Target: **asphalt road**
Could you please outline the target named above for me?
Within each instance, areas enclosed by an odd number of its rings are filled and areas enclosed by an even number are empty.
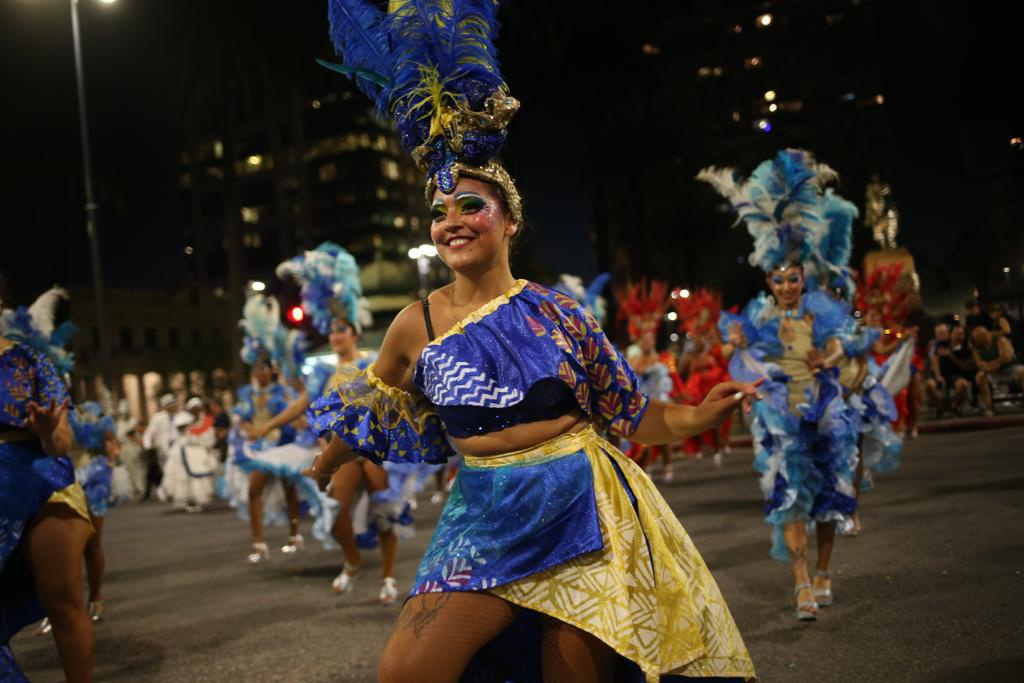
[[[789,568],[768,558],[769,529],[761,520],[761,505],[748,451],[735,451],[718,471],[707,459],[679,464],[675,482],[660,485],[717,578],[749,647],[762,681],[1022,681],[1024,674],[1024,428],[924,436],[906,446],[903,468],[879,481],[876,490],[862,498],[865,534],[838,540],[834,558],[836,602],[814,623],[800,624],[793,619]],[[379,557],[371,552],[355,593],[339,598],[329,592],[329,582],[339,568],[340,555],[312,547],[298,560],[287,560],[277,551],[267,566],[247,567],[247,528],[227,507],[189,515],[156,503],[124,506],[111,511],[106,526],[108,569],[106,589],[107,618],[97,628],[96,680],[164,683],[210,681],[375,681],[375,661],[399,609],[377,605]],[[33,682],[62,681],[52,641],[24,632],[12,642],[17,658]],[[401,548],[397,575],[407,590],[439,509],[423,498],[418,517],[420,533]],[[273,529],[267,539],[279,547],[285,531]]]

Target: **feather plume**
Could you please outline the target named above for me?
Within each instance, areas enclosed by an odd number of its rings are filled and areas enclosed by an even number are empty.
[[[68,291],[55,286],[38,297],[34,303],[28,309],[37,330],[43,335],[48,337],[53,333],[56,310],[59,301],[68,299]]]
[[[708,183],[728,200],[738,215],[737,222],[743,221],[754,240],[754,249],[749,258],[752,264],[768,270],[788,262],[804,262],[810,258],[826,226],[820,211],[819,201],[823,187],[838,176],[830,167],[816,162],[811,154],[803,150],[788,149],[781,151],[773,158],[759,164],[749,178],[741,182],[731,168],[708,167],[697,174],[697,179]]]
[[[390,89],[394,76],[393,59],[388,45],[387,30],[387,16],[367,0],[329,0],[328,5],[329,30],[331,39],[344,61],[344,65],[337,65],[318,60],[322,65],[345,74],[354,80],[361,91],[371,99],[380,113],[387,114],[390,102]]]

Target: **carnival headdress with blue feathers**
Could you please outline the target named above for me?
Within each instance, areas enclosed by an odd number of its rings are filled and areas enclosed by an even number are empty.
[[[348,320],[361,335],[364,325],[372,325],[372,317],[359,280],[359,267],[354,257],[345,249],[331,242],[324,242],[315,249],[280,264],[276,271],[278,277],[283,279],[290,278],[300,283],[303,308],[311,318],[319,334],[326,335],[330,333],[332,320],[339,319]]]
[[[697,175],[697,179],[708,182],[729,201],[738,214],[737,223],[743,221],[754,240],[754,250],[749,257],[750,263],[768,272],[782,266],[799,264],[813,270],[815,253],[827,226],[823,211],[822,199],[824,186],[838,178],[836,172],[826,165],[817,163],[809,151],[788,149],[779,152],[773,159],[761,162],[746,181],[738,179],[731,168],[707,167]]]
[[[54,320],[58,301],[69,297],[67,291],[58,287],[54,287],[38,297],[30,307],[21,306],[13,310],[4,310],[0,316],[0,336],[26,345],[48,357],[61,375],[71,372],[73,365],[73,354],[67,351],[65,347],[78,328],[68,320],[57,327]]]
[[[497,159],[507,136],[507,125],[518,109],[520,102],[509,96],[500,70],[494,40],[498,29],[497,0],[390,0],[387,14],[379,9],[369,0],[328,0],[331,39],[344,64],[320,63],[351,78],[372,101],[381,114],[393,117],[401,144],[427,176],[427,201],[436,189],[450,195],[461,176],[477,178],[501,187],[513,221],[522,222],[521,199],[512,179]]]
[[[297,378],[304,359],[305,343],[304,337],[298,329],[289,331],[281,324],[280,313],[280,306],[274,297],[256,294],[249,297],[243,308],[243,316],[239,323],[243,331],[243,345],[239,355],[243,362],[251,366],[263,361],[275,364],[287,379]]]

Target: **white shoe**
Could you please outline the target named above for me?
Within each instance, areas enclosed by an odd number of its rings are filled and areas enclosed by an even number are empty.
[[[718,451],[713,454],[713,464],[715,468],[719,468],[722,466],[724,457],[722,452]]]
[[[355,581],[361,569],[361,566],[352,566],[345,562],[342,570],[332,582],[331,590],[336,594],[343,594],[352,591],[354,586]]]
[[[380,603],[383,605],[389,605],[393,604],[397,601],[399,594],[396,580],[392,577],[387,577],[383,579],[379,597]]]
[[[252,552],[247,557],[248,564],[255,565],[261,562],[269,560],[270,556],[268,547],[266,543],[261,542],[252,544]]]
[[[289,536],[286,544],[282,546],[281,551],[284,554],[294,554],[304,550],[304,538],[300,533],[293,536]]]
[[[661,475],[661,480],[667,483],[673,481],[674,477],[673,469],[670,467],[666,467],[663,471]]]

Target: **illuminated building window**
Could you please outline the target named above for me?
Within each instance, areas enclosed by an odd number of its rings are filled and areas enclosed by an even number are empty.
[[[644,55],[651,56],[655,56],[660,54],[661,50],[658,46],[652,43],[645,43],[642,47],[642,51]]]
[[[773,23],[774,19],[771,14],[766,13],[761,15],[757,17],[756,21],[756,25],[760,28],[765,28],[770,27]]]
[[[322,105],[319,99],[313,99],[311,103],[312,108],[316,110],[320,109]]]
[[[398,162],[391,159],[383,159],[381,163],[383,176],[392,180],[396,180],[400,178]]]
[[[720,77],[724,74],[724,69],[720,66],[703,66],[698,69],[697,74],[699,78]]]
[[[244,223],[255,224],[259,222],[260,218],[260,210],[256,207],[241,207],[241,217]]]
[[[842,23],[845,17],[842,13],[835,13],[831,14],[825,14],[825,21],[827,25],[832,26]]]
[[[383,186],[378,186],[375,191],[375,197],[379,200],[385,200],[389,197],[386,190]]]
[[[885,99],[884,95],[880,94],[879,94],[875,96],[874,100],[877,105],[881,105],[885,103]]]
[[[328,182],[336,180],[337,176],[337,164],[333,161],[319,167],[318,172],[318,179],[322,182]]]
[[[222,142],[218,140],[214,142],[213,146],[214,156],[218,159],[223,158],[224,151]]]
[[[741,119],[741,115],[739,111],[733,111],[731,115],[731,117],[732,121],[738,123]]]
[[[734,24],[729,28],[729,32],[736,34],[741,34],[743,30],[742,24]]]
[[[418,216],[412,216],[410,219],[410,224],[413,229],[420,229],[420,220]]]
[[[260,233],[254,231],[243,234],[243,245],[248,248],[259,249],[261,246],[262,242]]]
[[[744,68],[750,70],[760,68],[763,66],[763,59],[758,56],[753,56],[743,60],[743,64]]]
[[[396,215],[393,222],[395,227],[400,229],[406,227],[406,220],[404,216]]]

